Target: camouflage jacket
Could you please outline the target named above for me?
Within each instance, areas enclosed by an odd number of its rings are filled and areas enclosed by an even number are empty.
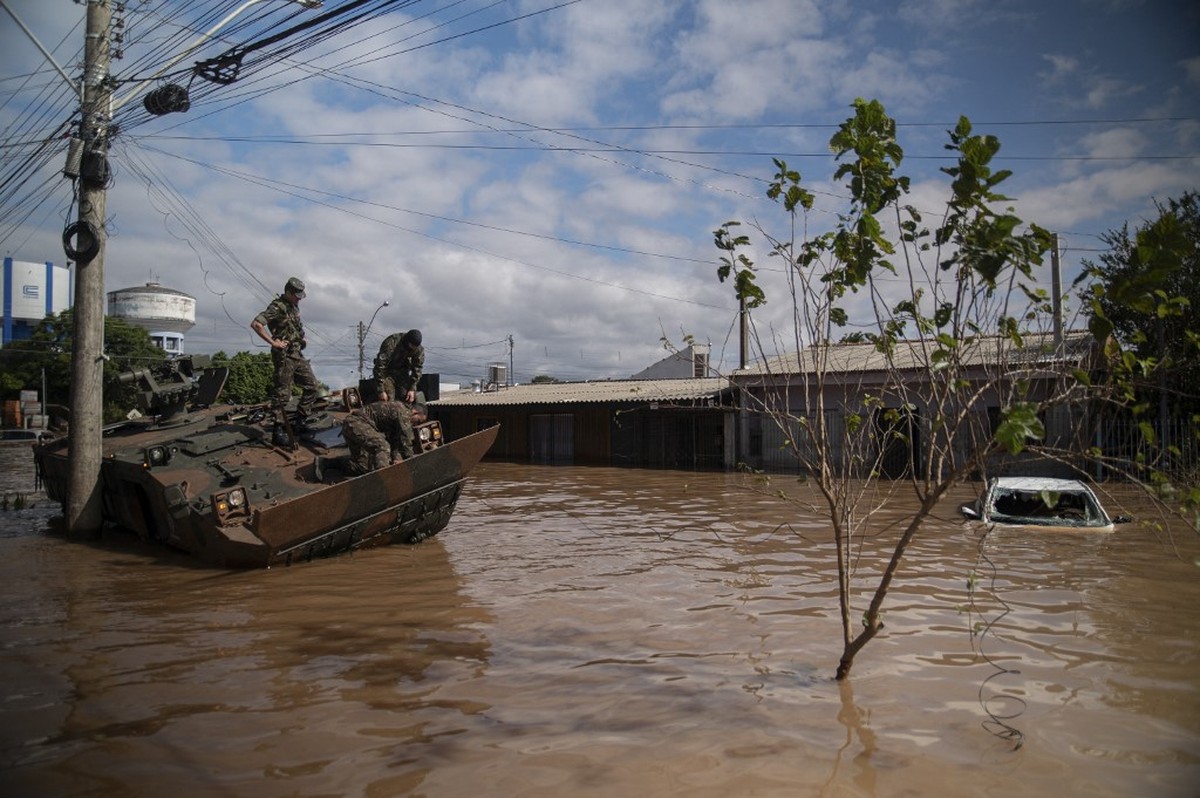
[[[399,447],[406,436],[411,437],[413,433],[411,422],[411,411],[409,407],[400,401],[384,401],[367,405],[353,413],[365,419],[385,436],[394,449]]]
[[[393,380],[396,393],[400,395],[409,390],[415,391],[422,375],[425,355],[424,348],[419,345],[415,351],[410,351],[401,343],[405,333],[401,332],[388,336],[383,342],[375,359],[372,375],[378,389],[382,390],[384,378]]]
[[[290,302],[283,295],[279,295],[254,319],[267,327],[273,338],[282,339],[289,341],[286,353],[290,355],[297,355],[307,346],[299,309]]]

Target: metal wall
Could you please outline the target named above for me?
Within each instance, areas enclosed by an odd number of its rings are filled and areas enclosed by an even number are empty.
[[[430,408],[431,417],[440,421],[447,437],[454,440],[493,423],[500,423],[501,430],[487,457],[528,462],[565,463],[691,469],[718,469],[727,467],[728,412],[719,408],[644,408],[626,410],[610,405],[554,405],[488,408],[484,407],[440,406],[433,404]]]

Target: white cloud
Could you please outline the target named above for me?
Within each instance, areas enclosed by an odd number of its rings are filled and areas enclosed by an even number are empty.
[[[1183,69],[1187,83],[1200,88],[1200,57],[1186,58],[1180,62]]]
[[[1080,138],[1079,142],[1087,156],[1095,158],[1133,158],[1146,152],[1148,141],[1147,136],[1141,131],[1130,128],[1114,128],[1100,132],[1088,134]]]
[[[1116,101],[1127,98],[1140,92],[1142,87],[1127,81],[1104,76],[1100,76],[1091,79],[1085,84],[1084,103],[1085,107],[1092,109],[1103,109],[1111,107]]]
[[[1050,82],[1060,81],[1077,72],[1079,68],[1079,63],[1077,58],[1071,56],[1059,54],[1043,54],[1042,59],[1050,64],[1050,72],[1041,74],[1043,79]]]

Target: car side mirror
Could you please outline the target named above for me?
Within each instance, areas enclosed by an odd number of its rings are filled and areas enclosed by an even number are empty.
[[[965,518],[969,520],[979,520],[981,516],[977,510],[972,505],[962,505],[959,510]]]
[[[1119,515],[1113,518],[1113,524],[1124,524],[1132,522],[1132,517],[1128,515]]]

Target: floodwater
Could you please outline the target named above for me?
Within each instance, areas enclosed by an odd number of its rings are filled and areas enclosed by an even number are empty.
[[[114,532],[97,545],[71,541],[48,529],[53,507],[0,511],[0,792],[7,796],[667,796],[1196,796],[1200,787],[1200,544],[1179,526],[1173,537],[1134,523],[1112,535],[1013,533],[987,535],[957,518],[957,496],[910,550],[886,608],[886,630],[860,653],[849,681],[832,680],[841,649],[832,552],[819,517],[748,489],[738,475],[483,463],[474,473],[449,529],[429,542],[267,571],[216,571]],[[3,492],[33,491],[27,448],[0,450]],[[861,546],[855,590],[865,589],[879,562],[884,533]],[[1106,500],[1112,508],[1146,515],[1128,492]],[[881,520],[901,520],[912,503],[898,497]]]

